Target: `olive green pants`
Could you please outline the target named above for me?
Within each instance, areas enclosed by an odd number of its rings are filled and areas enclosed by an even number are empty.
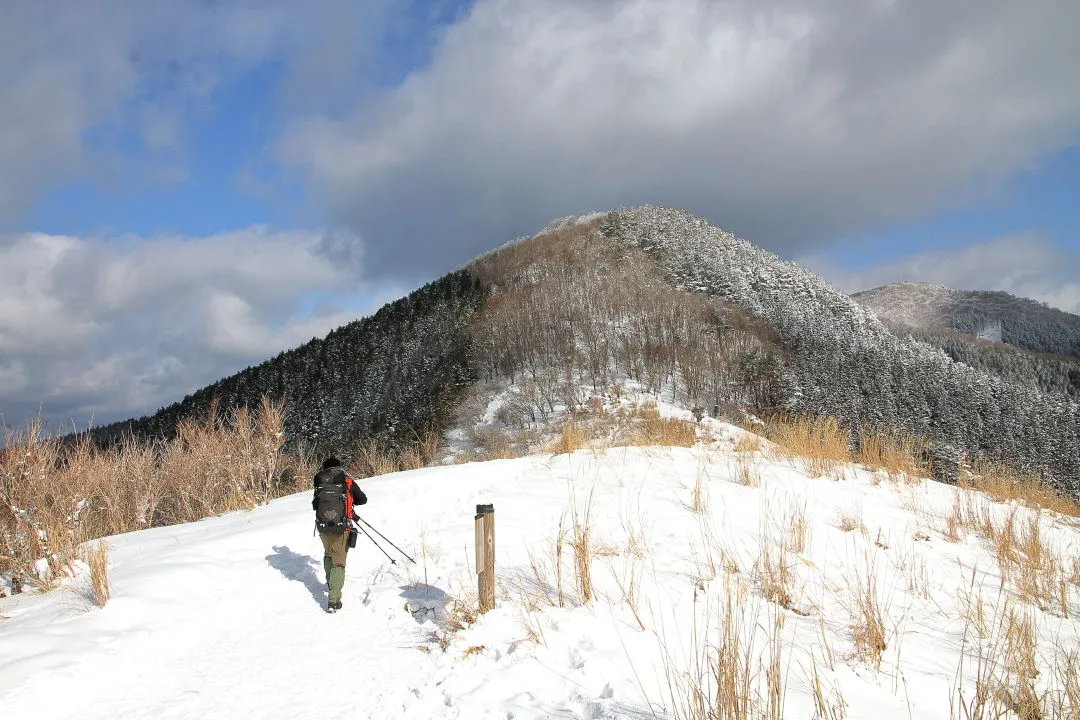
[[[328,602],[333,603],[340,602],[345,578],[345,568],[348,550],[348,531],[338,534],[320,533],[320,537],[324,547],[324,555],[323,562],[328,588]]]

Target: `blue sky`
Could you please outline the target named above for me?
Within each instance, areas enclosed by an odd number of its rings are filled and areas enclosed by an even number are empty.
[[[1003,289],[1080,312],[1080,95],[1074,75],[1080,56],[1071,28],[1080,27],[1080,6],[1070,0],[960,0],[946,5],[900,0],[844,8],[824,0],[430,0],[318,0],[307,5],[284,0],[44,0],[11,8],[0,42],[0,276],[0,413],[16,426],[41,407],[55,421],[100,422],[152,411],[195,388],[353,320],[492,247],[567,215],[647,202],[680,205],[776,253],[811,267],[849,292],[896,280],[920,280],[967,288]]]

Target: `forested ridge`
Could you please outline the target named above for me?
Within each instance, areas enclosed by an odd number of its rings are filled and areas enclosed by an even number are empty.
[[[285,401],[284,431],[290,447],[302,442],[310,449],[324,449],[347,454],[360,442],[375,438],[390,445],[405,444],[425,431],[442,426],[459,393],[474,380],[467,355],[465,327],[486,294],[480,283],[467,272],[457,270],[384,307],[371,316],[335,329],[328,334],[203,388],[150,416],[93,429],[93,437],[101,443],[114,442],[128,432],[142,440],[172,437],[180,420],[204,418],[213,406],[223,417],[234,407],[256,407],[262,396]]]

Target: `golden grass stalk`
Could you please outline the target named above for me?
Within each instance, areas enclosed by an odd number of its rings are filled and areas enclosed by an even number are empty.
[[[740,455],[731,470],[732,477],[735,482],[746,487],[759,487],[761,483],[761,478],[759,466],[752,456],[744,455]]]
[[[879,670],[884,651],[887,650],[886,627],[877,592],[876,575],[871,564],[864,577],[858,578],[855,583],[851,583],[854,618],[851,627],[854,645],[855,655],[864,662]]]
[[[975,464],[972,475],[961,480],[962,486],[970,487],[985,493],[997,502],[1006,503],[1018,503],[1034,509],[1044,509],[1071,517],[1080,517],[1080,503],[1056,493],[1045,483],[1037,477],[1027,474],[1013,471],[1003,465],[980,459]]]
[[[574,565],[580,601],[585,605],[593,599],[593,587],[591,569],[594,550],[592,539],[591,514],[592,497],[591,491],[584,510],[580,511],[572,499],[572,522],[570,542],[574,557]]]
[[[807,509],[805,503],[792,507],[787,517],[787,540],[792,551],[797,554],[805,553],[809,540],[811,527],[807,515]]]
[[[794,575],[787,551],[786,543],[773,543],[764,540],[755,569],[763,597],[767,600],[782,607],[790,609],[793,605],[793,595]]]
[[[856,462],[872,470],[884,470],[892,480],[912,479],[930,474],[920,459],[925,456],[926,442],[891,429],[881,432],[865,426],[859,432],[859,449],[855,457]]]
[[[692,447],[696,439],[696,427],[694,423],[678,419],[657,417],[643,420],[633,423],[627,428],[623,442],[628,446],[669,446]]]
[[[851,462],[848,432],[840,426],[837,420],[831,417],[787,416],[776,416],[767,423],[768,434],[777,446],[782,457],[791,460],[797,459],[803,466],[806,473],[812,477],[830,476],[840,480],[844,475],[843,464]]]
[[[108,575],[108,565],[109,547],[103,540],[83,547],[83,558],[87,565],[90,573],[89,581],[90,595],[97,606],[104,608],[111,596],[111,587]]]
[[[584,426],[572,419],[567,419],[563,424],[560,430],[560,434],[556,441],[555,452],[558,454],[566,454],[571,453],[584,447],[588,441],[588,438]]]

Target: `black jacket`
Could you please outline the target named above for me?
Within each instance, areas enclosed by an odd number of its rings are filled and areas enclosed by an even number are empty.
[[[354,506],[367,504],[367,496],[359,487],[355,479],[349,478],[353,481],[349,484]],[[313,479],[313,490],[312,509],[316,511],[318,504],[316,492],[318,486]],[[344,476],[349,477],[341,467],[327,469],[339,469]]]

